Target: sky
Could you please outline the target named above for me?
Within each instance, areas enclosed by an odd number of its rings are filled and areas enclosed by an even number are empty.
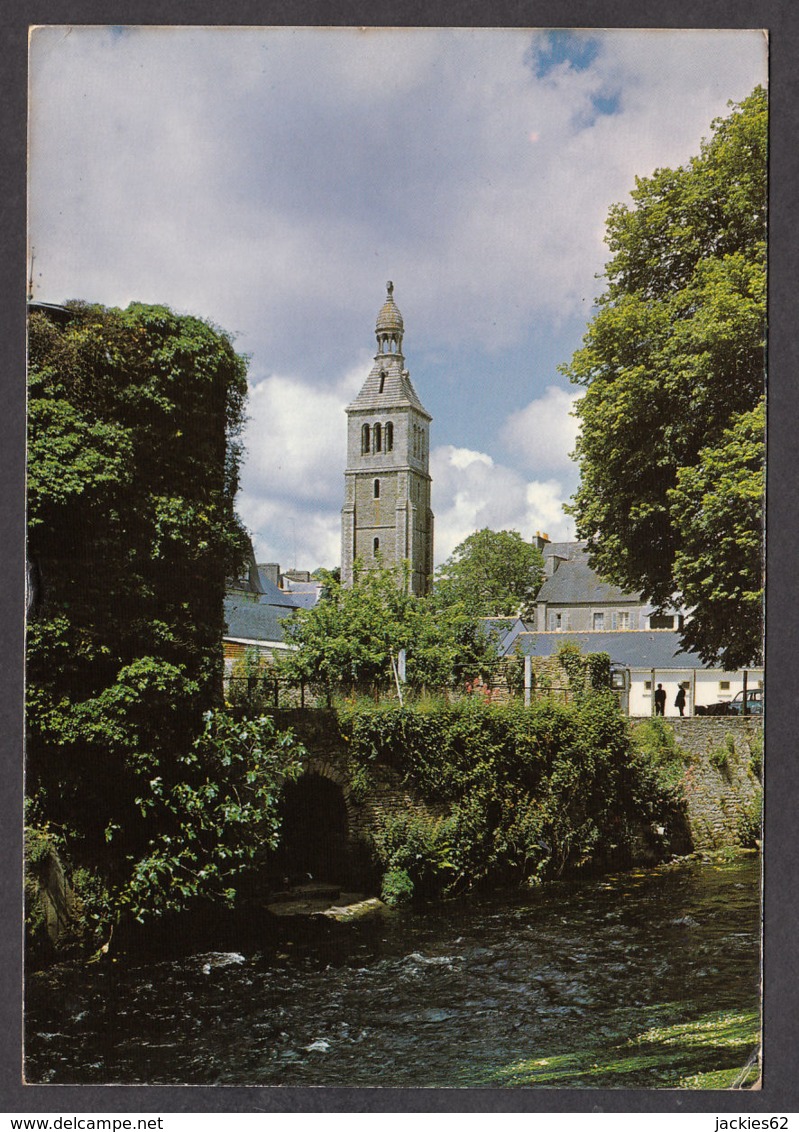
[[[30,50],[29,241],[35,298],[55,303],[77,298],[123,307],[132,301],[165,304],[223,327],[250,361],[248,417],[238,510],[253,539],[257,560],[303,569],[339,565],[347,406],[363,384],[375,353],[374,323],[390,279],[405,323],[404,353],[414,386],[432,418],[430,457],[437,565],[471,532],[486,527],[571,539],[575,527],[562,508],[576,488],[574,389],[558,370],[580,345],[609,255],[603,229],[611,205],[628,202],[636,177],[689,161],[717,118],[767,79],[767,42],[761,30],[632,31],[628,30],[232,28],[49,26],[33,31]]]

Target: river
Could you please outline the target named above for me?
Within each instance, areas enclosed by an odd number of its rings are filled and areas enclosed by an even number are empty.
[[[377,1086],[458,1086],[726,1087],[741,1083],[743,1067],[755,1058],[759,1020],[760,946],[759,858],[720,863],[692,861],[520,894],[393,912],[357,924],[295,928],[294,937],[267,949],[209,952],[147,963],[127,958],[88,966],[64,965],[29,977],[26,1016],[26,1079],[32,1083],[102,1083]]]

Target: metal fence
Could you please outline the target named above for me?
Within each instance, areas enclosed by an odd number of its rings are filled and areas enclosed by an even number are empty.
[[[333,689],[311,682],[296,682],[271,675],[230,675],[225,678],[226,699],[234,705],[254,705],[261,709],[330,708],[335,700],[355,694],[352,690],[344,688]],[[525,689],[510,686],[506,680],[498,678],[469,684],[459,688],[412,689],[403,686],[403,701],[408,704],[430,693],[452,703],[470,697],[490,703],[500,703],[525,700]],[[540,683],[530,690],[530,702],[547,702],[570,703],[575,699],[575,688]],[[396,688],[375,688],[367,695],[376,702],[397,703],[399,699]]]

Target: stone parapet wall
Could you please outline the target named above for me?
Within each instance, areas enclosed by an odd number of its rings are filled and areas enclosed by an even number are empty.
[[[694,850],[713,850],[745,844],[751,837],[751,827],[761,789],[760,770],[762,763],[763,717],[686,717],[679,719],[667,719],[664,724],[673,732],[676,743],[686,755],[684,786],[687,803],[687,819]],[[644,719],[632,719],[633,726]]]

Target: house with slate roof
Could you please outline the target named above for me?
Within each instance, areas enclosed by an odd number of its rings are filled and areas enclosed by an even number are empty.
[[[545,579],[536,598],[537,610],[535,628],[539,631],[603,631],[649,629],[681,629],[683,622],[683,613],[675,608],[661,612],[644,600],[640,594],[626,592],[615,585],[600,578],[590,566],[585,543],[577,541],[551,543],[546,535],[536,535],[536,542],[544,557]]]
[[[230,584],[224,602],[226,629],[223,641],[225,664],[225,676],[229,678],[234,662],[243,659],[254,650],[260,656],[268,658],[277,653],[291,648],[285,638],[285,623],[301,608],[312,608],[319,599],[321,584],[314,581],[307,572],[291,571],[281,575],[279,564],[271,563],[257,564],[251,547],[249,561],[244,575]]]
[[[623,707],[631,716],[648,716],[654,714],[654,692],[660,683],[666,692],[665,716],[678,716],[679,712],[674,703],[680,684],[686,688],[686,715],[694,715],[697,707],[704,708],[732,698],[743,689],[743,672],[729,672],[705,667],[696,653],[682,650],[678,631],[642,629],[632,630],[571,632],[553,631],[538,632],[528,629],[508,637],[500,646],[501,655],[547,657],[555,655],[566,641],[577,645],[582,653],[607,653],[618,677]],[[763,668],[747,669],[747,681],[749,689],[763,686]]]
[[[679,714],[674,702],[680,684],[687,690],[686,715],[732,698],[743,689],[744,671],[728,672],[704,666],[697,653],[682,650],[679,633],[685,616],[677,607],[661,611],[645,601],[640,594],[631,594],[602,579],[590,568],[584,542],[551,543],[546,535],[536,534],[536,542],[545,559],[545,579],[537,595],[535,623],[523,623],[518,619],[485,619],[493,632],[501,656],[551,657],[568,641],[578,646],[583,653],[607,653],[616,674],[624,708],[633,716],[654,715],[654,693],[660,683],[666,692],[666,716]],[[747,684],[750,688],[763,687],[763,668],[747,669]]]

